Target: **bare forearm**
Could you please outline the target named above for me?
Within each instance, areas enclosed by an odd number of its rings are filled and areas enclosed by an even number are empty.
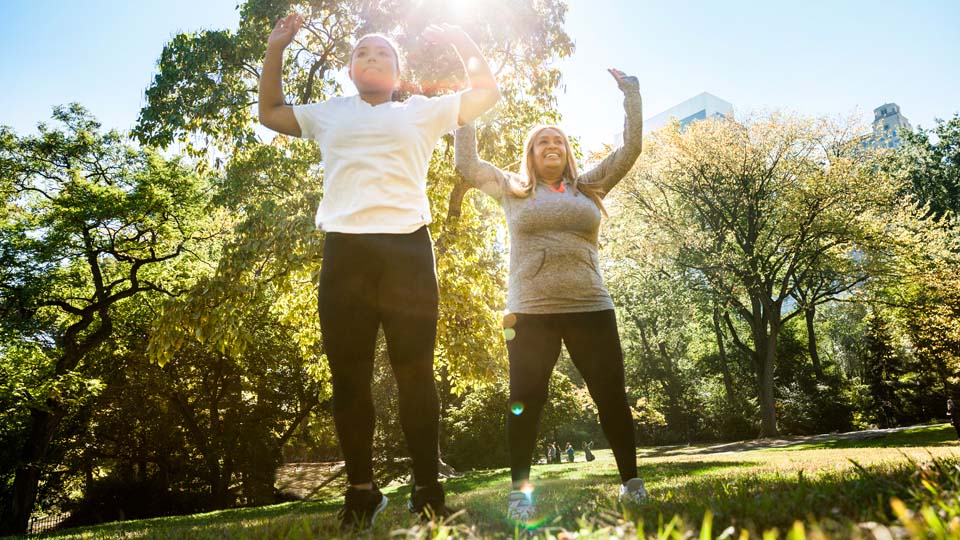
[[[277,22],[267,41],[267,47],[261,73],[258,96],[258,116],[261,124],[275,131],[288,135],[301,136],[301,130],[292,107],[285,104],[282,86],[282,76],[283,54],[286,47],[290,44],[303,23],[303,19],[297,13],[291,13]]]
[[[492,72],[487,62],[478,47],[468,35],[464,33],[460,38],[454,41],[453,45],[459,56],[464,66],[468,79],[469,84],[471,89],[487,90],[495,92],[499,95],[499,90]]]
[[[301,129],[297,121],[292,107],[286,104],[282,86],[282,62],[284,47],[268,46],[263,65],[259,87],[258,110],[258,116],[261,124],[277,132],[298,137],[303,135]]]
[[[478,47],[468,35],[462,33],[453,41],[453,45],[461,59],[468,78],[469,90],[461,97],[460,124],[467,124],[494,106],[501,96],[493,73]]]
[[[269,117],[269,112],[276,108],[285,104],[282,86],[282,65],[284,48],[279,47],[268,47],[264,58],[259,87],[258,106],[258,113],[262,123],[265,116]]]

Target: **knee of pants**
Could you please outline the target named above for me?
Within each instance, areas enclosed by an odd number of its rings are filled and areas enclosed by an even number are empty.
[[[333,400],[332,405],[335,410],[340,410],[357,406],[369,404],[372,406],[373,399],[369,381],[361,381],[354,377],[334,377],[333,384]]]
[[[625,391],[612,391],[608,393],[604,393],[594,398],[598,411],[603,413],[625,411],[629,414],[629,404]]]
[[[514,394],[512,393],[509,398],[508,411],[509,416],[518,419],[530,415],[539,415],[543,408],[546,402],[545,397],[519,393]]]
[[[338,394],[347,395],[360,395],[370,392],[370,385],[372,381],[372,374],[369,378],[353,370],[343,369],[331,369],[331,382],[334,395]]]
[[[432,358],[427,362],[420,362],[417,364],[408,364],[396,367],[394,370],[394,376],[396,380],[398,391],[401,397],[415,397],[420,394],[426,392],[431,392],[436,395],[436,386],[433,373]]]

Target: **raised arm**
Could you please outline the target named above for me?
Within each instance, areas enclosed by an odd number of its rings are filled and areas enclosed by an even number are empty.
[[[304,21],[299,14],[291,14],[278,21],[268,39],[267,49],[263,64],[259,86],[258,109],[258,115],[261,124],[275,131],[292,136],[301,136],[301,128],[295,117],[292,107],[285,103],[282,87],[282,80],[281,76],[284,50],[292,41]]]
[[[501,96],[491,69],[476,44],[460,27],[447,24],[429,26],[424,32],[424,39],[438,43],[449,43],[455,48],[464,66],[468,79],[470,88],[462,95],[459,113],[459,125],[468,124],[494,106]]]
[[[626,75],[617,69],[608,70],[615,79],[624,96],[625,121],[623,139],[623,145],[612,152],[598,165],[578,178],[578,182],[596,185],[600,187],[603,194],[607,193],[629,172],[642,150],[642,102],[639,90],[639,83],[636,77]]]
[[[455,131],[455,168],[472,186],[497,199],[501,198],[504,193],[505,186],[508,181],[507,173],[480,158],[477,152],[476,127],[472,124],[466,124]]]

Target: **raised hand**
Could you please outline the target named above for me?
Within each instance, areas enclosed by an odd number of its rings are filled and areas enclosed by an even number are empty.
[[[422,36],[426,41],[437,44],[455,44],[461,41],[467,34],[458,26],[444,23],[439,25],[430,25],[423,31]]]
[[[277,22],[267,41],[267,47],[278,47],[282,49],[286,48],[292,41],[303,23],[303,17],[297,13],[291,13]]]
[[[639,80],[634,76],[630,76],[621,71],[614,68],[609,68],[607,71],[613,76],[621,90],[625,90],[631,88],[639,89]]]

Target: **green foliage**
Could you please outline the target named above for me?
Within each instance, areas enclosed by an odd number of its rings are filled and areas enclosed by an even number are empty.
[[[805,353],[807,348],[796,319],[782,329],[778,347],[778,362],[776,378],[778,421],[785,432],[793,434],[812,434],[850,431],[854,428],[853,421],[854,407],[849,398],[849,382],[833,372],[818,376]]]
[[[784,324],[808,308],[832,299],[862,282],[890,259],[891,245],[904,245],[891,221],[909,229],[917,221],[909,209],[900,208],[897,195],[901,185],[878,167],[880,157],[864,150],[852,136],[850,126],[774,115],[741,123],[728,119],[698,122],[681,131],[678,123],[665,127],[650,138],[632,179],[618,189],[619,198],[632,225],[621,228],[614,240],[625,247],[650,251],[660,267],[674,267],[684,272],[677,274],[715,300],[725,324],[716,330],[749,357],[759,397],[762,434],[776,435],[774,372],[779,364],[777,340]]]
[[[868,330],[864,344],[864,381],[867,385],[871,399],[870,417],[880,427],[885,428],[897,425],[899,413],[903,408],[898,391],[903,370],[903,361],[894,347],[888,327],[880,314],[873,314],[868,321]]]
[[[193,339],[163,368],[148,360],[145,351],[149,327],[148,308],[127,309],[118,319],[115,343],[123,345],[121,353],[103,351],[107,388],[90,413],[89,426],[78,438],[80,442],[65,462],[74,475],[87,475],[81,500],[64,503],[89,518],[103,511],[104,498],[131,490],[117,507],[129,515],[154,516],[181,511],[188,501],[194,511],[243,504],[275,503],[274,474],[282,458],[282,448],[318,404],[319,384],[309,376],[315,368],[301,355],[291,336],[295,330],[274,320],[266,308],[244,316],[242,323],[252,331],[252,344],[237,358],[208,350]],[[170,494],[150,502],[153,492]],[[137,497],[139,486],[145,490]]]
[[[898,136],[903,140],[902,144],[891,161],[890,167],[896,172],[906,177],[910,192],[919,204],[927,206],[931,215],[938,218],[948,215],[955,217],[960,214],[960,114],[956,114],[951,120],[937,120],[934,130],[899,131]]]
[[[5,210],[0,225],[0,255],[4,260],[0,298],[1,370],[10,376],[4,386],[2,416],[6,459],[0,468],[0,498],[4,499],[0,531],[21,530],[35,501],[40,478],[53,469],[70,446],[69,435],[84,424],[83,408],[103,389],[95,354],[113,336],[116,312],[125,304],[153,294],[177,294],[190,278],[184,263],[216,230],[215,221],[209,219],[206,178],[186,168],[178,159],[167,159],[150,147],[136,148],[116,132],[101,133],[100,125],[79,104],[54,109],[55,126],[41,124],[38,135],[19,137],[4,128],[0,137],[0,167],[5,175],[1,193]]]
[[[506,415],[513,414],[509,400],[509,389],[508,382],[502,376],[497,381],[473,391],[466,395],[458,408],[449,411],[443,419],[445,437],[445,458],[458,469],[503,467],[509,464],[508,448],[506,442]],[[577,420],[582,416],[588,397],[578,393],[576,388],[566,376],[555,371],[550,380],[547,402],[541,414],[536,449],[540,449],[560,436],[569,436],[562,441],[569,440]],[[594,414],[591,419],[596,422]]]
[[[638,250],[615,241],[607,243],[605,251],[613,259],[604,271],[611,295],[618,310],[627,384],[631,394],[647,407],[663,414],[663,425],[648,413],[649,423],[638,425],[641,441],[661,443],[688,442],[695,439],[704,407],[696,395],[698,368],[691,361],[690,347],[698,337],[699,302],[694,287],[676,285],[686,279],[680,272],[675,273],[651,252]],[[615,240],[620,235],[631,234],[628,228],[636,224],[629,220],[620,220],[615,217],[614,223],[605,234],[606,239]],[[662,399],[647,398],[661,395]]]

